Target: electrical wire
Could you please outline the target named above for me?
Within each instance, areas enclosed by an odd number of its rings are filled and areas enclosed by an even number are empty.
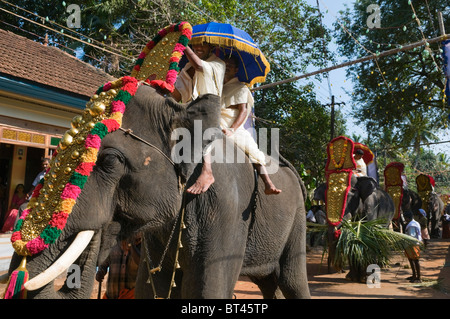
[[[131,61],[135,60],[134,59],[120,54],[118,54],[107,49],[100,47],[96,45],[77,38],[73,36],[66,34],[63,33],[47,26],[43,24],[37,22],[15,13],[10,11],[3,8],[0,8],[0,10],[32,23],[52,31],[63,36],[65,36],[82,43],[96,48],[103,51],[117,56],[121,58],[127,59]]]

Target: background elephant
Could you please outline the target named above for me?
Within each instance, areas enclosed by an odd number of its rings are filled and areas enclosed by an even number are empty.
[[[343,219],[359,220],[363,218],[367,220],[371,220],[379,218],[385,218],[389,223],[392,219],[394,211],[393,201],[387,193],[379,187],[377,182],[371,177],[364,176],[360,177],[356,177],[352,176],[351,186],[352,186],[347,196],[347,201]],[[313,199],[325,201],[325,196],[326,184],[324,183],[315,189]]]
[[[242,163],[213,163],[215,182],[205,194],[182,196],[180,182],[186,181],[186,189],[195,181],[201,168],[201,163],[194,165],[173,164],[169,159],[175,142],[170,135],[178,128],[192,129],[194,119],[201,119],[204,129],[218,126],[219,97],[206,94],[188,105],[177,104],[172,98],[165,98],[149,86],[142,85],[128,104],[122,122],[122,128],[133,130],[126,132],[119,129],[103,138],[96,165],[81,193],[58,240],[40,253],[26,259],[31,280],[45,270],[66,250],[80,231],[91,230],[95,232],[93,239],[76,261],[81,271],[81,289],[71,289],[67,283],[56,293],[51,282],[36,290],[28,291],[28,298],[89,298],[93,286],[96,267],[104,261],[117,236],[128,237],[137,231],[144,235],[143,245],[135,296],[139,298],[167,297],[173,273],[176,285],[172,290],[171,298],[231,298],[240,273],[249,276],[260,288],[265,298],[272,298],[278,288],[288,298],[310,298],[306,270],[306,214],[304,204],[305,188],[294,168],[281,158],[279,170],[270,177],[284,191],[279,195],[265,196],[263,183],[255,178],[253,166],[247,160]],[[163,267],[151,276],[156,290],[147,282],[149,269],[159,265]],[[183,247],[179,251],[179,270],[174,268],[179,233]],[[18,265],[21,257],[14,254],[10,267],[10,274]],[[229,142],[226,138],[220,140],[224,145]],[[235,148],[236,154],[241,151]]]
[[[353,216],[357,219],[365,218],[366,220],[385,219],[388,226],[394,216],[395,210],[393,201],[387,192],[380,188],[374,178],[366,176],[357,177],[357,182],[348,195],[348,210],[351,212],[357,212]],[[358,210],[360,202],[357,199],[361,200],[363,204],[362,210]]]
[[[430,238],[439,238],[440,236],[439,222],[441,221],[441,217],[443,213],[444,209],[444,203],[438,195],[437,193],[433,192],[430,195],[428,202],[428,209],[427,213],[428,225],[430,233]]]
[[[422,201],[418,193],[409,189],[403,189],[403,196],[402,201],[401,208],[403,212],[407,211],[411,211],[415,214],[419,214],[419,210],[422,206]]]
[[[412,211],[417,221],[418,219],[419,210],[422,206],[422,201],[418,193],[410,189],[404,187],[403,192],[401,207],[401,212]],[[399,219],[393,225],[395,231],[400,231],[404,233],[406,225],[402,214]]]

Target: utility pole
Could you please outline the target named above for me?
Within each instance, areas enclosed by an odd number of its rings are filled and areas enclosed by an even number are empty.
[[[337,103],[336,104],[334,95],[332,95],[331,98],[331,103],[322,105],[325,106],[331,106],[331,117],[330,138],[330,142],[334,137],[335,133],[334,131],[335,123],[334,125],[335,119],[335,105],[345,105],[345,102],[341,102]]]

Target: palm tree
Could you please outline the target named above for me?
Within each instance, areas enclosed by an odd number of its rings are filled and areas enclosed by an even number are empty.
[[[418,111],[410,111],[406,117],[406,121],[401,127],[402,136],[400,141],[401,145],[407,147],[412,145],[415,156],[416,154],[416,158],[414,161],[413,168],[417,168],[418,160],[420,153],[420,146],[423,144],[427,144],[439,140],[438,136],[435,134],[436,130],[433,123],[429,120],[431,119],[422,112]]]

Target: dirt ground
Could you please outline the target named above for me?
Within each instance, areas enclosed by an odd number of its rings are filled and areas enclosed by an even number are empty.
[[[345,279],[345,273],[327,273],[326,258],[322,261],[323,248],[319,246],[311,248],[307,253],[308,267],[308,280],[312,299],[413,299],[417,298],[426,299],[450,299],[450,239],[434,239],[429,244],[427,248],[423,253],[420,261],[422,273],[422,284],[413,284],[405,279],[411,275],[408,260],[401,254],[395,255],[389,268],[382,269],[380,273],[380,288],[370,288],[364,283],[354,283]],[[242,276],[235,287],[235,299],[263,299],[257,286]],[[91,299],[97,299],[98,293],[98,284],[92,292]],[[5,284],[0,284],[0,291],[4,292]],[[102,284],[102,292],[105,288],[105,284]]]
[[[412,275],[408,260],[403,254],[396,254],[392,260],[389,268],[381,269],[380,276],[380,287],[369,288],[367,284],[351,282],[345,279],[346,273],[327,273],[326,256],[322,259],[323,247],[315,247],[310,249],[307,256],[308,264],[308,281],[312,299],[438,299],[450,299],[450,239],[432,239],[428,245],[427,249],[423,251],[420,261],[422,277],[422,283],[416,284],[410,283],[406,278]],[[257,299],[262,298],[256,285],[242,277],[237,284],[235,292],[237,299]]]

